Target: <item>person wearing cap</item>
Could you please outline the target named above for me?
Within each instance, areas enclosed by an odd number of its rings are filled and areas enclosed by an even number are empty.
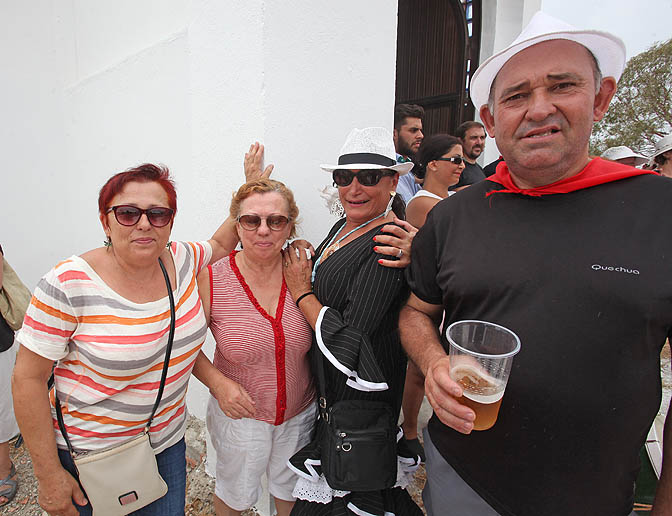
[[[605,32],[578,29],[543,13],[536,13],[521,35],[508,47],[485,61],[473,76],[470,93],[489,134],[494,137],[504,159],[494,175],[435,207],[414,240],[407,277],[412,293],[399,319],[403,347],[425,376],[426,395],[435,412],[425,434],[427,481],[423,495],[428,515],[449,514],[524,516],[596,515],[625,516],[632,513],[634,484],[639,468],[639,453],[661,401],[660,351],[672,327],[672,243],[669,238],[672,231],[672,183],[651,172],[589,156],[588,145],[593,123],[605,115],[626,60],[622,40]],[[508,327],[520,337],[521,350],[515,358],[495,425],[487,431],[473,431],[474,411],[458,402],[464,391],[452,378],[445,337],[436,330],[445,309],[444,327],[458,320],[484,320]],[[665,461],[652,514],[672,514],[672,461]],[[666,450],[672,450],[672,422],[665,432]]]
[[[644,156],[635,152],[626,146],[615,146],[607,149],[602,153],[601,157],[607,160],[616,162],[635,167],[639,167],[649,160]]]
[[[408,295],[403,269],[379,267],[381,256],[376,239],[385,226],[393,223],[395,214],[401,218],[404,206],[395,190],[400,174],[407,174],[414,163],[397,163],[391,134],[387,129],[374,127],[350,132],[341,150],[338,164],[320,166],[331,175],[346,215],[336,223],[316,250],[312,264],[303,253],[284,252],[284,275],[287,287],[315,334],[312,351],[322,361],[324,368],[324,395],[328,407],[341,400],[369,400],[388,404],[397,420],[400,410],[407,360],[399,341],[398,314]],[[403,456],[395,472],[397,481],[394,487],[376,491],[336,491],[331,488],[321,469],[322,455],[318,438],[314,437],[313,441],[294,455],[288,463],[298,476],[294,494],[298,499],[291,514],[300,515],[394,514],[398,516],[423,514],[404,488],[410,483],[420,458],[410,454],[404,440],[400,438],[397,453]],[[323,415],[318,422],[317,436],[326,430]],[[397,429],[389,428],[397,435]]]
[[[672,134],[669,134],[658,141],[655,146],[654,151],[653,160],[657,168],[661,175],[672,178]]]

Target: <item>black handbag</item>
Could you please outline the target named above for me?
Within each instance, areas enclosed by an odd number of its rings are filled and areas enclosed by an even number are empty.
[[[0,315],[0,353],[9,350],[12,346],[14,342],[15,336],[15,332],[11,328],[2,315]]]
[[[396,483],[397,471],[397,435],[396,420],[391,405],[383,402],[362,400],[346,400],[328,404],[325,392],[324,360],[322,353],[317,351],[317,373],[320,392],[319,403],[319,438],[321,450],[321,466],[327,482],[332,489],[348,491],[375,491],[392,487]]]

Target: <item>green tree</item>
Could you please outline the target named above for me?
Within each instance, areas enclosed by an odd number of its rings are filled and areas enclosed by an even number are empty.
[[[633,57],[628,61],[623,74],[619,81],[617,91],[603,120],[597,123],[594,128],[590,146],[591,154],[599,155],[611,146],[624,145],[647,156],[652,154],[655,142],[663,136],[672,132],[672,39],[662,43],[656,43],[647,50]]]

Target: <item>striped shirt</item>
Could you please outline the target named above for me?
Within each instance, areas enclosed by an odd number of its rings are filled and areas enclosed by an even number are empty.
[[[170,310],[168,296],[148,303],[134,303],[114,292],[82,257],[74,256],[60,263],[42,278],[36,288],[21,331],[16,336],[21,345],[42,356],[58,362],[55,372],[55,385],[61,402],[66,428],[73,447],[77,450],[97,450],[122,442],[140,433],[145,426],[156,398],[164,361],[170,323]],[[197,289],[196,274],[210,261],[212,250],[209,242],[191,243],[173,243],[170,248],[176,271],[176,326],[172,351],[163,396],[152,423],[151,440],[156,454],[183,438],[186,425],[186,390],[193,366],[205,338],[207,328]],[[52,391],[51,398],[53,422],[58,446],[65,449],[65,443],[57,426]]]
[[[270,316],[259,304],[236,265],[235,252],[210,267],[211,289],[211,318],[210,327],[216,342],[214,364],[221,372],[241,385],[255,401],[256,419],[278,425],[301,412],[313,401],[315,394],[307,353],[312,344],[312,331],[301,312],[296,306],[283,280],[275,317]]]

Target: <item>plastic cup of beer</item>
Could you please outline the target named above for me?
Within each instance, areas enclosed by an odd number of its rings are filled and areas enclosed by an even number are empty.
[[[474,430],[487,430],[495,424],[510,372],[513,358],[520,351],[520,340],[514,332],[502,326],[489,322],[474,320],[465,320],[452,323],[446,330],[446,336],[450,346],[449,353],[451,366],[450,377],[463,388],[463,395],[458,401],[474,410],[476,417],[474,423]]]

